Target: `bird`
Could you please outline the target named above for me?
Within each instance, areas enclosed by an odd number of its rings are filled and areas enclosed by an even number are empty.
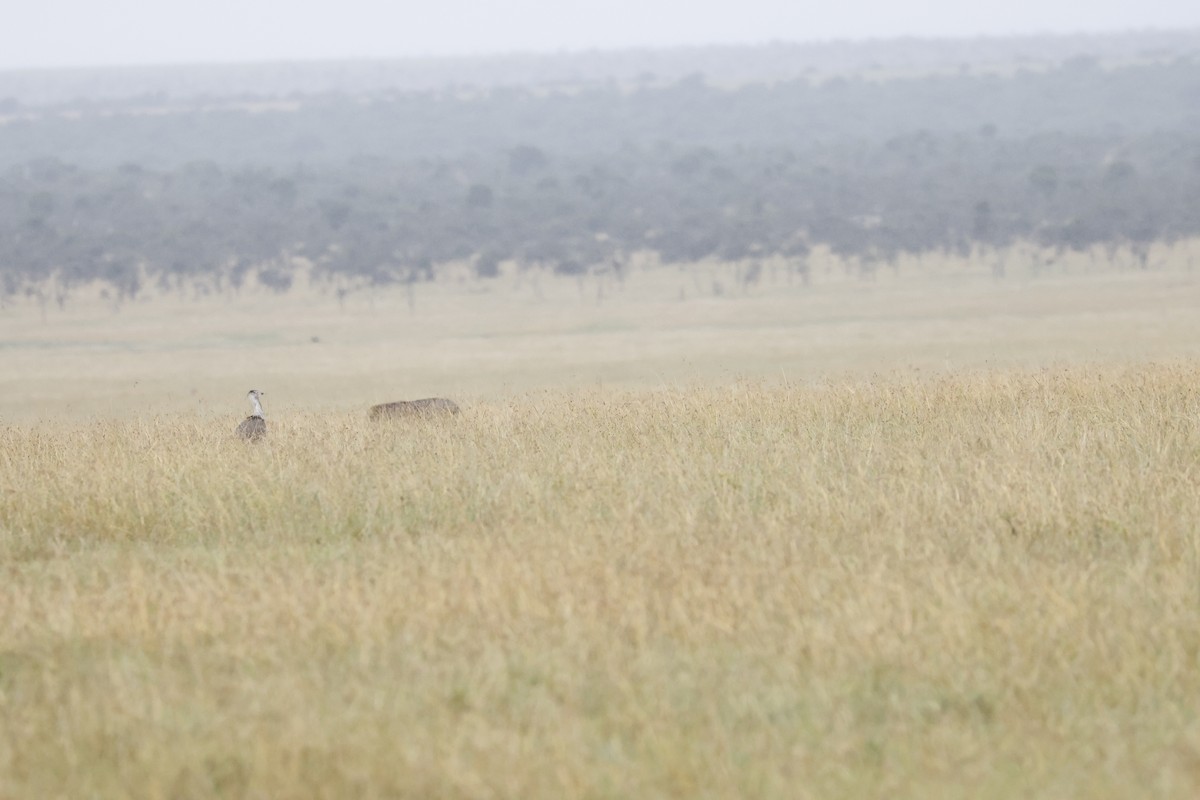
[[[266,424],[260,398],[265,393],[255,389],[248,391],[247,398],[252,405],[253,413],[240,423],[235,430],[236,435],[244,441],[258,441],[266,437]]]
[[[412,416],[430,417],[441,415],[456,415],[460,413],[458,405],[447,398],[436,397],[407,401],[397,401],[375,405],[370,408],[370,419],[381,419]]]

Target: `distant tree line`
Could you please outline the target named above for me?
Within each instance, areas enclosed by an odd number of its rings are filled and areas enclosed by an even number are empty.
[[[785,42],[751,45],[714,45],[453,57],[137,66],[0,71],[0,115],[14,109],[52,106],[76,112],[102,106],[107,112],[197,101],[205,107],[228,100],[241,101],[340,93],[362,97],[394,92],[438,91],[451,86],[474,91],[505,87],[526,87],[540,91],[595,84],[659,87],[701,72],[717,85],[728,87],[803,79],[819,81],[835,76],[894,77],[960,72],[966,64],[982,71],[1043,70],[1085,53],[1102,64],[1161,62],[1200,55],[1200,29],[1146,29],[1122,32],[959,38],[917,38]]]
[[[566,157],[613,152],[630,143],[642,149],[664,143],[717,149],[779,147],[802,149],[850,141],[870,146],[923,130],[937,137],[974,133],[986,127],[1003,139],[1023,139],[1044,134],[1138,136],[1164,131],[1200,131],[1200,56],[1194,58],[1109,69],[1084,56],[1047,71],[1016,69],[1008,76],[969,72],[881,80],[847,76],[818,81],[804,78],[726,88],[695,74],[665,86],[597,82],[556,89],[517,87],[474,89],[453,86],[425,91],[384,90],[368,95],[332,93],[283,97],[194,98],[188,101],[152,96],[125,103],[82,103],[64,110],[14,107],[0,113],[0,169],[48,156],[89,169],[135,163],[151,169],[173,169],[194,161],[212,161],[225,166],[337,165],[360,155],[399,161],[493,153],[526,144]]]
[[[252,273],[273,289],[287,290],[297,256],[313,263],[320,274],[375,285],[426,280],[442,262],[465,261],[483,278],[508,259],[572,274],[615,263],[634,251],[656,250],[666,262],[690,262],[709,257],[741,262],[778,254],[802,264],[810,248],[820,243],[872,270],[908,252],[993,250],[1026,239],[1060,250],[1108,246],[1145,254],[1150,242],[1200,235],[1200,67],[1182,62],[1110,71],[1082,61],[1047,74],[1019,74],[1010,79],[957,77],[876,83],[846,81],[824,86],[749,86],[733,91],[714,90],[698,78],[657,92],[594,91],[541,97],[514,89],[472,99],[433,94],[313,101],[318,111],[89,117],[71,121],[55,117],[0,125],[0,142],[24,136],[53,153],[10,164],[0,174],[0,298],[54,281],[60,304],[77,284],[101,279],[121,297],[135,297],[150,279],[166,287],[190,283],[235,290]],[[308,135],[330,144],[337,157],[301,158]],[[168,151],[205,156],[185,162],[136,154]],[[385,141],[399,129],[406,132],[391,153]],[[278,146],[258,162],[253,154],[273,140]]]
[[[287,289],[293,257],[303,256],[326,275],[351,277],[377,284],[425,280],[438,263],[467,259],[484,278],[505,258],[575,274],[638,250],[656,250],[667,262],[690,262],[712,256],[737,261],[778,254],[801,260],[819,242],[871,269],[901,255],[942,249],[968,254],[976,247],[1000,248],[1027,238],[1061,250],[1106,245],[1144,251],[1150,242],[1200,235],[1200,136],[1162,134],[1136,138],[1043,136],[1018,141],[998,139],[985,131],[972,135],[911,134],[874,146],[846,144],[796,150],[785,148],[634,147],[585,157],[561,157],[527,145],[484,156],[402,162],[360,157],[335,168],[227,168],[203,161],[166,171],[132,167],[91,171],[46,159],[9,169],[0,179],[0,290],[10,295],[53,276],[62,287],[100,279],[124,296],[136,296],[147,274],[166,284],[200,278],[236,288],[252,270],[269,286]]]

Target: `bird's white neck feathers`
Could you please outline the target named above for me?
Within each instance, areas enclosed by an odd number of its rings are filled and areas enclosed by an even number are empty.
[[[260,417],[264,417],[264,413],[257,392],[250,392],[247,396],[252,406],[253,410],[252,416]]]

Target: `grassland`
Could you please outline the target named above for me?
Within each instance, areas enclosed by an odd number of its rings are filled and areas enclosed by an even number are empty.
[[[734,267],[708,263],[686,270],[635,264],[625,281],[511,275],[483,283],[446,276],[436,284],[418,284],[412,302],[402,288],[353,292],[340,304],[332,292],[304,286],[283,298],[248,289],[240,295],[196,300],[191,293],[153,297],[119,306],[77,293],[62,311],[25,302],[0,310],[0,420],[24,422],[189,413],[237,418],[248,409],[242,399],[249,388],[265,389],[268,413],[282,418],[312,410],[349,411],[387,400],[441,393],[472,402],[550,388],[602,387],[636,389],[728,385],[745,378],[800,383],[891,374],[950,374],[965,369],[1128,363],[1167,359],[1200,359],[1200,241],[1155,249],[1149,271],[1115,267],[1091,254],[1061,257],[1053,267],[1032,267],[1045,253],[1011,252],[1006,280],[993,280],[990,260],[908,259],[863,281],[852,266],[819,249],[809,260],[813,278],[809,286],[768,260],[760,283],[746,291],[737,288]]]
[[[346,357],[311,363],[269,342],[279,384],[312,393],[268,405],[270,441],[247,447],[230,436],[243,411],[184,404],[164,386],[182,374],[203,385],[223,353],[245,371],[216,379],[243,390],[257,358],[239,343],[181,346],[201,329],[252,332],[265,315],[225,309],[216,321],[183,315],[175,328],[153,328],[157,304],[109,312],[108,337],[130,341],[136,352],[85,352],[100,311],[48,321],[39,341],[47,360],[25,378],[48,405],[0,428],[0,797],[1196,797],[1200,780],[1200,368],[1189,349],[1191,278],[1184,272],[1008,287],[968,282],[940,293],[902,282],[862,291],[853,323],[834,283],[811,298],[707,298],[713,339],[633,303],[572,315],[542,336],[572,341],[588,376],[563,387],[553,367],[570,359],[530,334],[550,313],[430,319],[430,339],[396,340],[426,380],[439,365],[419,344],[446,335],[449,371],[461,365],[453,332],[491,326],[519,381],[471,384],[463,415],[447,423],[369,424],[359,403],[383,388],[367,357],[378,330],[417,329],[413,316],[363,313],[320,339]],[[654,369],[643,385],[619,343],[660,333],[690,359],[723,332],[728,346],[699,369],[705,379],[680,386]],[[72,365],[107,392],[136,377],[139,360],[164,369],[121,414],[97,414],[67,381]],[[851,330],[867,331],[857,356],[834,378],[757,369],[775,354],[798,372],[806,340],[819,364]],[[787,330],[773,306],[808,314],[777,352],[763,330]],[[277,314],[281,340],[337,311],[300,319]],[[1010,330],[992,308],[996,296],[1027,309]],[[906,359],[879,376],[871,345]],[[757,307],[758,328],[738,334],[741,302]],[[1064,332],[1058,366],[1044,367],[1053,334]],[[9,350],[10,363],[29,357],[32,345]],[[33,324],[12,331],[33,341]],[[1059,291],[1078,305],[1051,303]]]

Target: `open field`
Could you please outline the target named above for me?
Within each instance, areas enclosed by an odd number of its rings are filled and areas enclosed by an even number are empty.
[[[596,305],[596,285],[553,281],[468,295],[468,287],[426,287],[411,314],[401,292],[336,301],[312,292],[279,301],[252,295],[225,304],[162,299],[113,311],[97,301],[41,315],[27,304],[0,314],[0,797],[1089,797],[1197,797],[1200,777],[1200,282],[1177,264],[1155,272],[1019,276],[997,283],[981,272],[881,275],[873,284],[818,271],[811,287],[766,282],[745,296],[715,296],[691,276],[638,273]],[[368,424],[366,403],[428,394],[465,399],[463,416],[441,423]],[[249,385],[267,390],[269,442],[249,447],[231,438]]]
[[[533,393],[508,403],[480,403],[452,423],[370,427],[360,414],[296,415],[276,423],[269,445],[246,448],[203,416],[8,428],[0,436],[0,719],[0,796],[289,797],[822,797],[1194,797],[1200,789],[1200,413],[1195,365],[1010,373],[799,387]]]
[[[623,285],[612,278],[505,277],[484,282],[448,278],[417,286],[411,309],[403,287],[353,292],[340,305],[332,292],[303,287],[282,298],[249,290],[232,299],[168,296],[121,305],[77,295],[61,310],[24,301],[0,310],[0,420],[83,419],[183,412],[228,415],[232,425],[248,408],[242,399],[249,387],[265,390],[267,415],[282,418],[298,411],[360,409],[379,401],[439,394],[473,401],[550,388],[654,388],[728,384],[740,379],[805,382],[893,373],[926,375],[968,369],[1123,363],[1200,356],[1200,241],[1155,250],[1152,270],[1115,269],[1076,255],[1034,275],[1028,265],[1045,254],[1011,253],[1007,280],[994,281],[989,263],[928,258],[920,264],[907,260],[867,281],[847,274],[848,266],[820,250],[811,257],[812,285],[805,286],[783,266],[767,261],[760,282],[747,291],[738,290],[733,267],[705,264],[687,270],[633,267]]]

